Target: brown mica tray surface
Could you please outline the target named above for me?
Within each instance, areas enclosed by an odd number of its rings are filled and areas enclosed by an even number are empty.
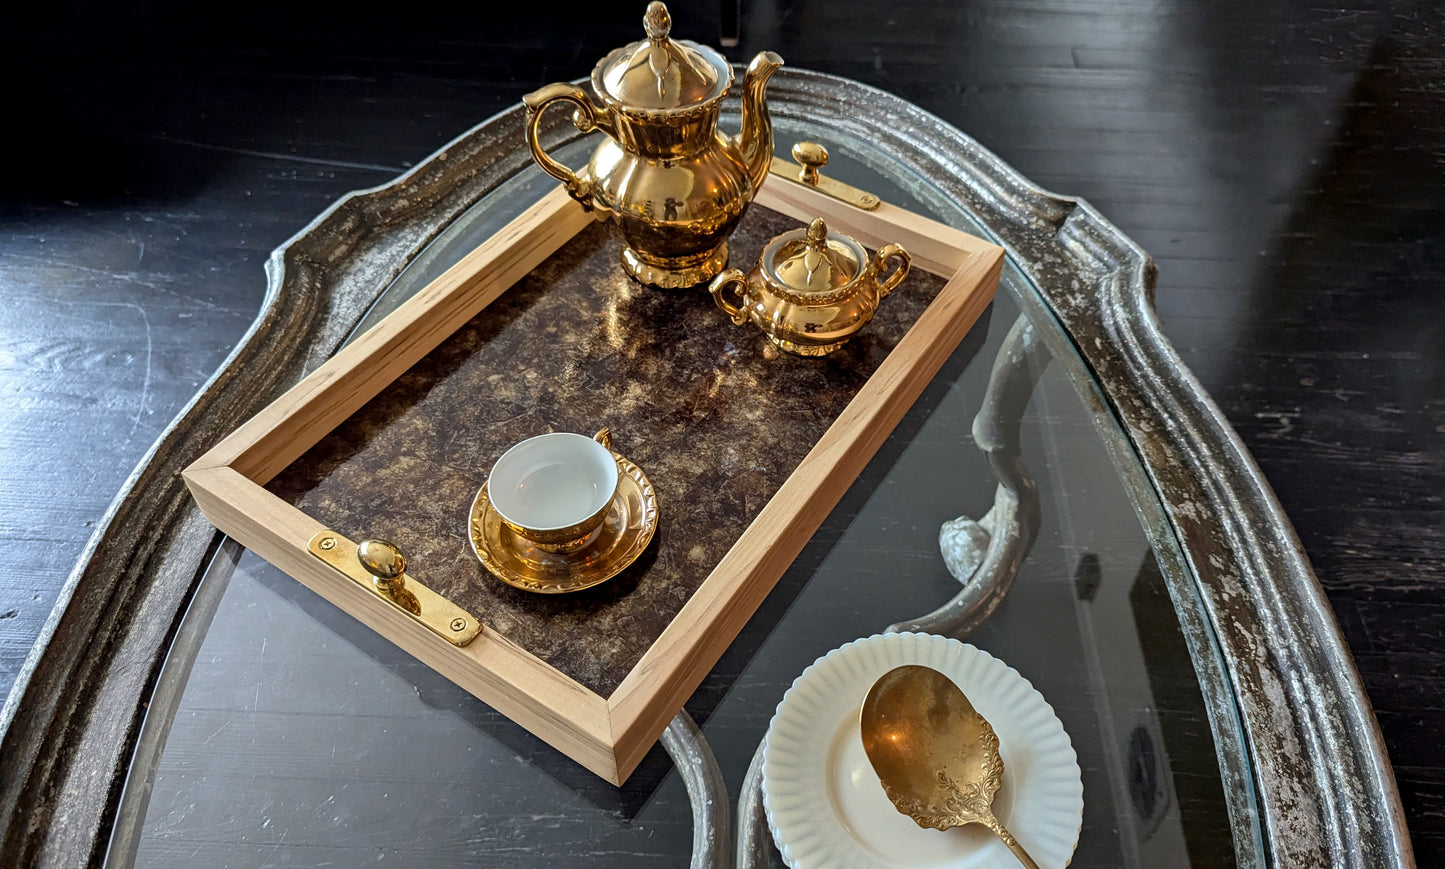
[[[600,224],[587,227],[273,479],[266,488],[354,541],[376,536],[392,540],[408,555],[410,574],[480,618],[483,623],[602,697],[613,692],[942,288],[945,279],[916,267],[860,336],[828,358],[805,359],[776,351],[758,328],[734,326],[704,290],[666,291],[645,288],[625,276],[618,261],[618,245]],[[653,543],[634,566],[602,586],[570,595],[540,595],[509,587],[483,569],[470,547],[466,522],[471,503],[496,457],[517,441],[548,431],[592,432],[610,426],[616,450],[643,467],[659,494],[660,527]],[[749,269],[769,239],[802,223],[754,204],[732,238],[731,265]]]

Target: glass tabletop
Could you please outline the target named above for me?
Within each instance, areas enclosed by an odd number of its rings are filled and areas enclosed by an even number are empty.
[[[1108,447],[1118,430],[1091,384],[1073,382],[1074,365],[1050,364],[1046,352],[999,357],[1017,323],[1058,334],[1024,271],[1009,261],[995,299],[684,708],[702,730],[736,801],[752,757],[784,692],[805,666],[835,647],[929,613],[961,589],[939,549],[940,526],[960,517],[980,521],[994,506],[998,478],[971,433],[996,367],[1029,366],[1019,380],[1036,383],[1018,397],[1018,459],[1038,488],[1037,536],[1002,604],[963,638],[1017,668],[1053,706],[1079,755],[1086,804],[1074,866],[1233,865],[1237,837],[1231,829],[1218,757],[1243,757],[1239,744],[1217,744],[1208,711],[1231,706],[1209,701],[1200,673],[1221,667],[1210,637],[1180,626],[1207,623],[1190,575],[1164,567],[1185,562],[1146,526],[1162,513],[1134,459]],[[165,666],[126,787],[108,861],[114,866],[341,865],[681,865],[693,851],[692,814],[682,780],[659,746],[620,789],[591,774],[259,558],[228,543],[206,573]],[[362,332],[551,188],[556,182],[530,166],[476,204],[430,245],[382,295],[356,331]],[[827,172],[912,210],[988,238],[987,227],[868,142],[838,135]],[[774,124],[780,152],[809,132],[781,119]],[[583,139],[558,152],[572,166],[582,163],[591,144]]]

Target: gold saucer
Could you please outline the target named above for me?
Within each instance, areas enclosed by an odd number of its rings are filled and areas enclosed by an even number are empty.
[[[483,484],[476,497],[469,516],[469,536],[475,553],[486,569],[506,584],[531,592],[550,594],[573,592],[592,587],[613,578],[634,562],[648,546],[658,526],[658,509],[655,491],[644,472],[629,460],[614,451],[620,472],[617,492],[594,538],[578,550],[565,554],[546,551],[507,527],[491,503],[487,486]]]

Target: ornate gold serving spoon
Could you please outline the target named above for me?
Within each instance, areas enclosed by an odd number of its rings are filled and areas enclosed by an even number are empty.
[[[1027,869],[1039,867],[992,813],[992,801],[1000,786],[1004,768],[993,729],[949,677],[929,667],[909,665],[888,672],[871,687],[861,710],[861,728],[863,747],[888,796],[897,809],[923,827],[941,830],[972,823],[985,825],[1003,841]]]

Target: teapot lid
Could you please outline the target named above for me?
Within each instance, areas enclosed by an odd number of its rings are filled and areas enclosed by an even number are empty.
[[[684,40],[673,40],[669,37],[671,18],[665,5],[655,0],[647,8],[644,23],[648,38],[614,51],[599,63],[593,73],[594,85],[602,97],[617,102],[623,109],[636,108],[655,111],[687,107],[709,102],[727,92],[733,81],[732,68],[721,55],[709,48]]]
[[[829,237],[825,221],[816,217],[805,231],[797,230],[779,237],[764,254],[763,262],[777,282],[788,289],[801,293],[823,293],[844,287],[853,282],[864,266],[866,255],[856,243],[845,237]]]

